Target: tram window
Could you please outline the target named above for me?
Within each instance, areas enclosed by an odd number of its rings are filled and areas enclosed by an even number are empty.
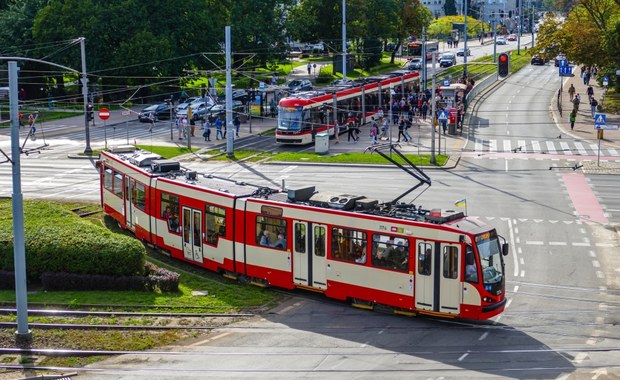
[[[146,202],[145,200],[146,196],[145,185],[141,183],[137,182],[136,181],[133,191],[132,201],[135,206],[139,209],[144,211]]]
[[[407,271],[409,260],[409,243],[407,239],[390,235],[373,234],[372,255],[372,262],[373,266],[397,270],[400,271]]]
[[[295,223],[295,227],[294,236],[295,240],[294,244],[295,248],[295,251],[301,253],[305,253],[306,251],[306,225],[302,223]]]
[[[121,173],[114,171],[113,191],[115,195],[122,199],[123,196],[123,176]]]
[[[104,172],[104,188],[107,190],[111,192],[113,191],[113,178],[114,178],[113,174],[113,170],[109,168],[106,168]]]
[[[332,254],[334,258],[346,261],[354,262],[358,259],[362,258],[366,251],[365,249],[367,240],[366,237],[366,233],[362,231],[343,228],[334,227],[332,231]]]
[[[325,233],[326,235],[325,227],[321,226],[315,226],[314,229],[314,248],[315,256],[324,257],[326,253],[325,250]]]
[[[225,209],[212,205],[207,205],[205,210],[206,226],[206,239],[207,243],[215,245],[217,244],[219,237],[224,237],[226,229],[226,218]]]
[[[256,229],[257,233],[256,238],[256,244],[264,246],[274,247],[278,241],[283,239],[286,240],[286,235],[287,231],[286,226],[286,220],[267,216],[256,216]],[[287,247],[282,247],[278,245],[278,249],[284,249]]]
[[[478,278],[477,267],[473,249],[470,245],[466,245],[466,250],[465,258],[466,264],[466,269],[465,280],[469,282],[478,282]]]
[[[458,276],[458,248],[455,246],[444,246],[443,251],[443,274],[444,278],[449,278],[456,279]]]
[[[178,216],[179,210],[179,197],[168,193],[162,192],[160,202],[161,217],[167,221],[169,231],[177,233],[179,232],[179,220]]]
[[[431,275],[432,261],[432,245],[429,243],[419,243],[418,246],[418,261],[417,259],[418,265],[418,272],[420,275],[424,275],[428,276]]]

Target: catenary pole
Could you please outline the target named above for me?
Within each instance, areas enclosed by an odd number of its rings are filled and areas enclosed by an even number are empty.
[[[342,0],[342,51],[343,55],[342,60],[342,71],[343,79],[346,80],[347,76],[347,66],[346,68],[347,60],[347,56],[346,33],[346,0]]]
[[[226,111],[226,123],[225,128],[227,128],[227,139],[226,143],[227,151],[227,155],[229,158],[234,156],[234,131],[232,127],[232,103],[231,64],[231,26],[225,26],[225,45],[226,67],[226,87],[225,91]]]
[[[435,152],[435,134],[436,116],[436,112],[435,91],[436,93],[435,70],[436,56],[434,53],[432,56],[432,73],[431,71],[432,79],[432,93],[430,98],[431,102],[432,121],[431,130],[431,150],[430,163],[434,164],[436,163]]]
[[[14,261],[16,297],[17,319],[17,327],[16,338],[19,340],[29,340],[31,336],[28,326],[27,291],[25,249],[24,224],[23,201],[23,195],[21,189],[21,181],[19,131],[18,90],[18,71],[17,62],[11,60],[8,64],[9,72],[9,98],[10,104],[11,138],[12,179],[13,185],[12,202],[12,206],[14,245]]]
[[[467,48],[468,32],[467,34],[468,28],[468,4],[469,0],[465,0],[464,5],[464,54],[463,75],[463,80],[466,81],[467,79]]]
[[[85,38],[80,36],[80,45],[81,57],[82,73],[81,73],[83,101],[84,105],[85,123],[85,137],[86,145],[84,153],[88,155],[92,154],[92,150],[90,144],[89,116],[88,113],[88,81],[86,68],[85,45]]]

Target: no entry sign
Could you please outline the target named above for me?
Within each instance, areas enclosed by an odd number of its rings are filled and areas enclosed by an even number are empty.
[[[101,120],[106,120],[110,117],[110,113],[108,109],[106,108],[101,108],[99,111],[98,115]]]

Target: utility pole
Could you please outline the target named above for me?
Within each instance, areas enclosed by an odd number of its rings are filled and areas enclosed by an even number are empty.
[[[517,39],[518,37],[517,44],[517,54],[520,55],[520,39],[522,32],[523,28],[523,24],[522,9],[523,0],[518,0],[519,2],[519,6],[518,10],[519,14],[518,28]]]
[[[463,76],[463,81],[466,82],[467,78],[467,41],[468,33],[467,34],[468,27],[467,29],[468,23],[468,4],[469,0],[465,0],[464,9],[464,55]]]
[[[427,67],[426,46],[426,27],[423,27],[422,32],[422,89],[424,92],[427,88]],[[433,55],[435,54],[433,51]]]
[[[436,54],[433,54],[432,59],[432,83],[431,106],[432,115],[431,138],[431,147],[430,164],[436,164],[435,151],[435,137],[436,115],[436,110],[435,93],[436,89],[435,72]]]
[[[232,127],[232,103],[231,64],[231,26],[225,26],[225,45],[226,67],[226,86],[225,90],[226,112],[226,122],[225,127],[228,131],[226,144],[227,150],[227,156],[231,159],[234,155],[234,131]]]
[[[85,47],[85,38],[80,36],[81,63],[82,65],[82,71],[81,75],[83,100],[84,105],[85,125],[85,134],[86,146],[84,152],[87,156],[92,154],[92,150],[90,144],[89,116],[88,107],[88,81],[86,68]]]
[[[29,341],[31,338],[31,333],[28,327],[27,292],[25,248],[24,226],[23,195],[21,189],[21,180],[20,157],[21,153],[19,140],[18,91],[18,69],[16,61],[8,61],[9,77],[9,94],[10,110],[11,132],[11,153],[13,192],[12,195],[12,206],[14,245],[14,265],[16,297],[17,325],[16,340]]]
[[[342,51],[343,55],[342,60],[342,70],[343,80],[346,80],[347,76],[347,56],[346,33],[346,0],[342,0]]]

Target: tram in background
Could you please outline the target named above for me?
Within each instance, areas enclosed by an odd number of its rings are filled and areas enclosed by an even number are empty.
[[[423,58],[423,50],[424,42],[419,40],[408,42],[407,47],[407,54],[409,59],[418,58]],[[433,54],[437,54],[439,50],[439,40],[426,40],[426,60],[431,62]]]
[[[183,169],[177,161],[166,160],[155,154],[127,146],[102,152],[99,160],[101,203],[104,211],[138,238],[175,258],[219,273],[229,278],[246,280],[255,285],[308,289],[338,300],[348,300],[355,306],[371,309],[378,305],[404,315],[425,314],[442,317],[484,320],[501,313],[506,305],[504,255],[508,254],[508,243],[502,243],[495,229],[474,218],[464,216],[462,212],[431,210],[396,200],[382,203],[361,195],[317,191],[313,186],[287,190],[262,187]],[[430,180],[423,172],[419,178],[430,186]],[[414,167],[399,151],[391,148]]]
[[[385,111],[389,109],[390,93],[391,88],[398,94],[410,92],[414,86],[419,85],[419,74],[415,72],[396,76],[384,76],[364,78],[364,82],[354,85],[326,88],[293,94],[280,100],[278,107],[278,119],[275,133],[276,143],[302,145],[312,143],[317,133],[327,133],[330,137],[334,135],[334,127],[337,120],[341,126],[352,118],[362,125],[368,122],[370,117],[381,108]]]

